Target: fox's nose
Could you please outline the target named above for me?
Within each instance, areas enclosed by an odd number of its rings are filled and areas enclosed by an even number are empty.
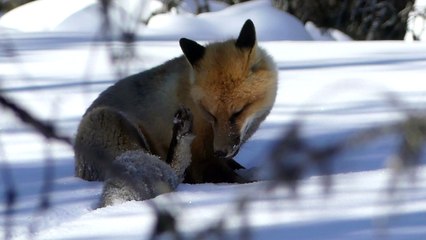
[[[216,158],[225,158],[227,156],[227,152],[223,151],[215,151],[214,154]]]
[[[232,149],[232,150],[228,152],[228,151],[219,150],[214,152],[215,157],[221,159],[227,159],[232,158],[239,152],[239,148],[236,148]]]

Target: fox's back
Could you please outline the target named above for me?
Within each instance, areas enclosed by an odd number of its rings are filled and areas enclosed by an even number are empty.
[[[166,153],[171,136],[173,116],[176,111],[180,106],[185,105],[184,100],[179,96],[182,89],[187,89],[189,65],[183,56],[171,60],[161,65],[137,74],[130,76],[119,81],[101,93],[88,109],[86,113],[98,107],[111,107],[122,113],[142,131],[150,146],[150,148],[154,153],[164,157]]]

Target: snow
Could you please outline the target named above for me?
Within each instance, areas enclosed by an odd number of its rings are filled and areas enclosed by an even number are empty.
[[[312,22],[308,21],[305,25],[306,31],[310,34],[313,39],[313,40],[320,41],[350,41],[353,39],[352,38],[336,29],[325,29],[319,28]]]
[[[60,0],[43,0],[41,1],[37,1],[31,2],[13,10],[2,16],[0,23],[1,26],[26,32],[43,31],[49,31],[55,29],[57,25],[65,20],[75,13],[83,10],[91,5],[95,4],[97,0],[76,0],[72,1]],[[46,9],[54,9],[54,11],[46,11]]]
[[[314,146],[322,146],[342,141],[352,133],[397,122],[405,118],[400,109],[389,103],[389,92],[405,103],[404,109],[423,110],[426,102],[425,89],[426,47],[424,43],[391,42],[315,41],[287,41],[306,38],[305,27],[289,16],[271,10],[269,5],[261,1],[232,7],[213,13],[206,13],[196,18],[190,15],[176,15],[170,26],[158,20],[158,29],[177,29],[171,33],[151,34],[149,39],[135,42],[136,56],[125,73],[118,71],[125,69],[122,62],[111,62],[110,49],[101,41],[92,42],[86,35],[73,32],[68,33],[43,30],[9,33],[0,39],[0,85],[4,94],[20,103],[40,118],[53,121],[59,128],[61,134],[73,136],[81,116],[94,98],[120,76],[144,70],[181,54],[177,41],[162,41],[184,37],[195,37],[208,41],[219,40],[237,35],[242,22],[249,17],[255,22],[257,32],[265,39],[259,43],[270,53],[277,63],[279,71],[279,87],[277,100],[271,113],[259,130],[238,154],[237,160],[247,168],[267,166],[273,149],[294,120],[303,120],[302,134]],[[13,239],[149,239],[155,222],[153,204],[168,207],[178,218],[178,229],[190,237],[223,219],[227,237],[232,240],[240,236],[240,226],[245,224],[241,218],[236,202],[243,197],[253,200],[246,206],[252,239],[426,239],[426,177],[425,156],[416,173],[416,181],[412,181],[412,175],[402,175],[395,196],[387,195],[394,170],[386,168],[400,139],[398,135],[391,134],[347,150],[337,156],[333,165],[333,185],[330,194],[325,194],[321,184],[325,179],[312,169],[302,181],[296,197],[284,186],[271,189],[269,180],[246,184],[181,184],[176,192],[159,196],[153,200],[125,203],[96,210],[103,183],[84,181],[73,176],[74,166],[72,149],[64,144],[46,141],[8,112],[2,110],[0,120],[0,168],[2,176],[0,190],[3,194],[7,189],[5,170],[9,170],[17,191],[17,199],[11,219]],[[41,196],[45,196],[43,192],[45,172],[49,167],[54,169],[52,188],[48,193],[51,201],[48,210],[39,210]],[[7,213],[4,199],[0,206],[0,234],[6,234]],[[264,16],[273,16],[287,22],[280,27]],[[4,50],[9,43],[15,50],[14,55]],[[117,43],[113,45],[119,53],[125,49]],[[173,19],[167,16],[164,21]]]
[[[197,1],[195,0],[183,0],[180,6],[179,5],[177,11],[180,12],[185,12],[190,13],[197,14]],[[222,10],[229,6],[229,4],[220,1],[210,0],[211,1],[207,1],[209,8],[209,12],[214,12]],[[199,3],[203,3],[203,0],[202,2]]]
[[[304,25],[293,16],[277,9],[272,6],[271,2],[262,0],[244,3],[226,8],[220,11],[205,13],[195,16],[192,12],[193,1],[188,0],[181,10],[181,14],[172,13],[158,14],[151,18],[148,24],[137,27],[139,36],[145,40],[177,40],[182,36],[198,40],[225,39],[233,36],[240,28],[246,19],[251,19],[259,25],[257,35],[259,40],[311,40],[312,38],[305,29]],[[0,18],[0,27],[11,30],[23,32],[40,32],[44,31],[82,33],[92,37],[98,35],[103,22],[100,19],[100,6],[97,1],[73,0],[39,0],[11,11]],[[128,6],[132,4],[115,4],[111,16],[113,28],[113,34],[117,34],[121,28],[123,30],[136,29],[132,24],[138,21],[135,15],[135,10]],[[141,1],[149,6],[151,12],[159,8],[155,1]],[[216,11],[224,7],[216,3],[211,5]],[[45,11],[46,5],[60,11]],[[128,17],[123,18],[123,12],[129,12]],[[142,19],[150,14],[143,12]]]

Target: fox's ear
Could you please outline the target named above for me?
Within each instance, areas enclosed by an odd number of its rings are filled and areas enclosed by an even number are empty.
[[[256,42],[256,36],[255,27],[253,23],[249,18],[244,24],[236,41],[235,45],[239,48],[249,48],[249,49],[253,48]]]
[[[205,52],[205,47],[192,40],[185,38],[181,38],[179,41],[180,46],[185,56],[191,64],[192,65],[193,65],[203,57]]]

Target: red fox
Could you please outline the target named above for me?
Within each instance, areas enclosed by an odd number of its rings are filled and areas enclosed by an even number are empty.
[[[271,57],[257,45],[255,28],[252,20],[246,20],[237,38],[221,42],[210,43],[204,46],[183,37],[179,42],[183,55],[151,69],[128,77],[119,81],[101,93],[87,110],[79,126],[75,140],[76,176],[89,180],[107,180],[112,171],[121,171],[118,165],[114,163],[119,156],[132,151],[142,151],[150,156],[155,155],[158,161],[163,161],[170,165],[174,172],[188,183],[223,182],[234,182],[243,183],[248,181],[234,171],[242,166],[232,159],[238,152],[241,146],[256,130],[269,113],[274,103],[277,89],[277,73],[276,66]],[[188,134],[196,136],[189,141],[183,141],[175,136],[177,131],[173,122],[175,114],[179,115],[190,115],[191,130]],[[176,153],[176,146],[180,145],[188,145],[188,151],[182,154]],[[139,161],[143,161],[147,156],[141,156]]]

